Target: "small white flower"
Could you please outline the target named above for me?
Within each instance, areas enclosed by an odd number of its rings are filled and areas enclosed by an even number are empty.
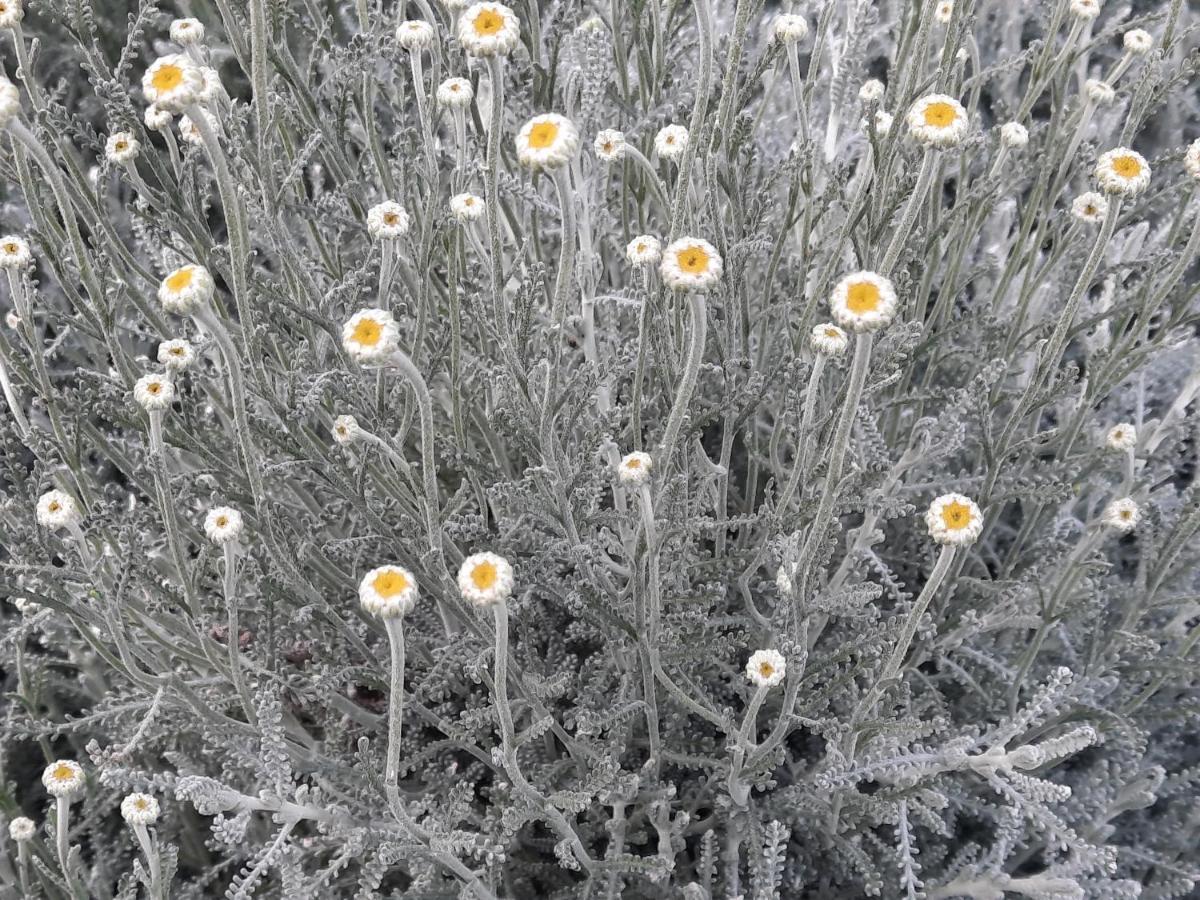
[[[887,110],[878,109],[869,117],[864,117],[860,122],[860,128],[864,131],[868,131],[872,129],[876,135],[881,137],[889,134],[895,119]]]
[[[1085,83],[1085,92],[1089,100],[1099,106],[1106,106],[1111,104],[1115,98],[1115,89],[1109,84],[1101,79],[1093,78],[1089,78]]]
[[[1104,196],[1096,192],[1086,192],[1076,198],[1072,203],[1072,215],[1084,222],[1093,224],[1103,222],[1108,210],[1108,201]]]
[[[1017,122],[1008,122],[1001,126],[1000,132],[1001,142],[1004,147],[1011,149],[1023,149],[1028,145],[1029,137],[1027,129]]]
[[[458,39],[468,54],[481,57],[509,54],[516,46],[519,40],[519,24],[516,14],[507,6],[494,2],[480,2],[469,7],[458,19]]]
[[[772,25],[772,33],[775,40],[784,44],[794,44],[803,40],[807,35],[809,30],[807,22],[801,15],[786,13],[775,16]]]
[[[1089,21],[1096,18],[1100,11],[1100,4],[1099,0],[1071,0],[1070,7],[1070,12],[1078,18]]]
[[[33,259],[29,244],[22,238],[15,235],[6,235],[0,238],[0,268],[22,270],[31,265]]]
[[[23,0],[0,0],[0,28],[13,28],[21,22],[24,14],[23,7]]]
[[[558,114],[549,113],[534,117],[525,123],[516,137],[517,156],[521,164],[532,169],[551,169],[566,165],[578,151],[579,143],[578,131],[570,120]]]
[[[861,271],[846,276],[840,280],[833,290],[830,300],[830,305],[835,321],[843,328],[857,333],[878,330],[891,322],[895,314],[897,303],[896,293],[890,280],[873,272]]]
[[[1123,423],[1114,426],[1106,433],[1106,447],[1115,451],[1126,452],[1134,449],[1137,444],[1137,435],[1135,427],[1131,424]]]
[[[650,235],[638,235],[627,246],[626,252],[627,260],[634,266],[658,264],[661,258],[661,245],[658,239]]]
[[[411,20],[400,23],[396,28],[395,35],[397,42],[405,49],[411,52],[427,49],[432,45],[435,34],[433,27],[427,22],[422,20]]]
[[[69,799],[81,791],[85,783],[85,779],[83,771],[79,764],[70,760],[59,760],[52,763],[45,768],[42,777],[42,782],[48,793],[55,797],[60,797]]]
[[[1150,184],[1151,170],[1143,156],[1132,149],[1120,147],[1104,153],[1096,163],[1095,175],[1103,192],[1114,195],[1132,197],[1143,191]]]
[[[942,25],[948,25],[953,17],[954,6],[951,0],[943,0],[935,7],[934,17],[937,22]]]
[[[913,137],[921,144],[929,147],[946,148],[955,146],[962,142],[967,135],[969,122],[966,111],[958,101],[952,97],[940,94],[931,94],[920,99],[913,105],[908,114],[908,125]]]
[[[653,465],[652,457],[644,452],[631,452],[622,458],[617,468],[619,480],[623,483],[634,484],[641,484],[649,479]]]
[[[105,148],[106,158],[111,162],[122,165],[133,161],[139,155],[141,143],[131,134],[127,132],[117,132],[108,137]]]
[[[9,328],[15,330],[19,327],[21,320],[14,310],[9,310],[6,314],[5,318],[6,324]]]
[[[753,684],[759,687],[773,687],[781,683],[786,675],[786,659],[776,650],[768,649],[755,651],[747,661],[745,670],[746,676]]]
[[[399,203],[387,200],[368,209],[367,220],[368,233],[374,239],[393,239],[398,238],[408,233],[410,228],[409,218],[405,210]]]
[[[199,96],[200,103],[211,104],[225,94],[223,83],[221,83],[219,74],[216,69],[209,67],[200,67],[200,72],[203,83]]]
[[[191,116],[184,115],[179,118],[178,127],[181,138],[186,142],[195,146],[204,146],[201,130]],[[212,114],[202,107],[197,107],[211,131],[215,132],[218,127],[218,121]]]
[[[622,160],[625,156],[626,146],[625,137],[621,131],[610,129],[604,129],[597,134],[594,144],[595,152],[598,158],[605,162],[614,162]]]
[[[356,313],[344,324],[342,334],[343,347],[352,358],[360,363],[376,363],[385,360],[397,348],[399,337],[398,327],[391,313],[380,309],[365,309]]]
[[[443,81],[439,86],[436,93],[436,98],[439,104],[448,108],[463,108],[469,106],[473,99],[474,95],[470,80],[462,77],[452,77]]]
[[[354,417],[350,415],[340,415],[335,420],[331,432],[334,439],[340,445],[349,445],[361,439],[366,434]]]
[[[18,88],[6,78],[0,75],[0,130],[7,128],[11,121],[17,117],[21,111],[20,96]]]
[[[1200,137],[1190,144],[1185,152],[1184,159],[1184,167],[1187,174],[1194,179],[1200,180]]]
[[[138,379],[134,388],[134,398],[141,407],[148,412],[159,412],[169,408],[175,397],[174,386],[170,379],[157,374],[147,374]]]
[[[36,835],[36,825],[31,819],[24,817],[16,817],[9,823],[9,835],[12,840],[18,842],[30,841]]]
[[[195,360],[195,351],[190,342],[184,339],[172,339],[159,344],[157,352],[157,361],[171,371],[181,371],[190,367]]]
[[[723,261],[715,248],[708,242],[700,238],[682,237],[669,245],[664,252],[660,267],[660,275],[667,286],[675,290],[689,290],[706,291],[720,281],[723,273]]]
[[[875,79],[869,79],[861,85],[858,94],[859,100],[865,104],[876,103],[883,99],[886,91],[886,88],[882,81]]]
[[[78,522],[81,517],[78,507],[73,497],[60,490],[51,490],[41,495],[36,506],[36,517],[39,524],[49,529],[55,530]]]
[[[962,546],[974,543],[982,532],[983,522],[981,511],[974,501],[961,494],[952,493],[936,497],[925,515],[926,525],[933,539],[939,544]]]
[[[128,824],[144,826],[154,824],[158,819],[160,812],[159,803],[154,797],[144,793],[131,793],[123,799],[120,807],[122,816]]]
[[[505,601],[511,595],[514,584],[514,574],[511,566],[506,559],[490,552],[483,552],[467,557],[461,565],[457,578],[458,585],[463,598],[477,606],[484,607]]]
[[[671,124],[663,128],[656,134],[654,142],[655,150],[661,159],[674,160],[681,156],[686,149],[689,139],[689,134],[686,127],[676,124]]]
[[[156,104],[150,104],[146,109],[143,118],[144,124],[148,130],[157,131],[162,131],[170,127],[173,117],[170,111],[161,108]]]
[[[845,352],[849,345],[849,337],[843,329],[831,323],[823,323],[814,326],[811,333],[811,347],[818,353],[831,356]]]
[[[214,294],[215,286],[211,276],[205,268],[191,264],[183,266],[169,274],[160,284],[157,297],[166,311],[182,315],[190,315],[202,306],[210,302]]]
[[[483,199],[471,193],[461,193],[452,197],[450,201],[450,209],[455,219],[460,223],[465,223],[477,221],[482,217],[485,211],[485,205]]]
[[[172,22],[169,29],[170,39],[178,45],[185,47],[192,46],[203,40],[205,33],[205,27],[200,21],[194,18],[181,18]]]
[[[214,508],[207,513],[204,522],[204,531],[209,540],[215,544],[222,545],[239,540],[243,531],[244,525],[241,513],[237,510],[230,507],[223,506]]]
[[[1103,511],[1102,518],[1102,523],[1106,526],[1121,532],[1126,533],[1133,531],[1140,520],[1141,514],[1137,504],[1130,498],[1124,498],[1110,502]]]
[[[147,101],[173,113],[178,113],[197,101],[204,86],[203,79],[198,67],[185,55],[171,54],[155,60],[144,74],[142,82],[143,93]]]
[[[391,565],[384,565],[368,572],[360,582],[359,591],[360,604],[367,613],[387,619],[400,617],[408,614],[415,606],[418,596],[416,581],[411,572],[399,566]]]
[[[1153,38],[1150,33],[1142,29],[1131,29],[1124,34],[1123,39],[1123,46],[1125,50],[1133,54],[1142,55],[1147,53],[1153,48]]]

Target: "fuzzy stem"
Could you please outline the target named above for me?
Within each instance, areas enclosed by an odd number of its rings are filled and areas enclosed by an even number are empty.
[[[240,652],[240,630],[238,601],[236,589],[237,572],[236,543],[230,540],[223,545],[223,590],[227,613],[227,630],[226,641],[231,677],[249,724],[257,727],[257,718],[256,711],[242,673],[242,662]]]
[[[402,733],[404,698],[405,647],[402,616],[385,618],[385,624],[389,640],[391,669],[390,676],[388,739],[385,773],[385,784],[389,787],[397,787]]]
[[[488,129],[485,174],[485,205],[490,243],[490,282],[494,315],[498,329],[505,329],[508,318],[505,311],[501,254],[500,213],[498,201],[499,149],[503,117],[504,90],[503,67],[503,57],[495,55],[488,57],[487,62],[491,91],[490,125]]]
[[[691,339],[683,373],[668,420],[658,454],[663,472],[668,472],[676,448],[683,419],[696,385],[704,351],[707,331],[707,314],[705,296],[700,292],[690,292],[689,297],[690,325]]]
[[[165,897],[165,893],[161,881],[161,864],[157,850],[146,825],[139,823],[133,823],[132,828],[149,867],[151,883],[149,893],[154,900]]]
[[[924,153],[916,184],[909,198],[880,267],[880,272],[886,276],[890,276],[904,247],[908,243],[913,225],[922,204],[928,194],[935,167],[936,153],[933,149],[927,148]]]

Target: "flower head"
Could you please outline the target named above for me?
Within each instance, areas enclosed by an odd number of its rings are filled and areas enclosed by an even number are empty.
[[[405,210],[398,202],[388,200],[373,206],[368,210],[367,219],[368,232],[373,239],[395,239],[407,234],[410,228],[409,218]]]
[[[331,432],[334,439],[340,445],[349,445],[361,439],[366,434],[355,418],[350,415],[340,415],[335,420]]]
[[[942,0],[937,5],[934,12],[934,17],[937,22],[942,25],[948,25],[952,19],[954,8],[952,0]]]
[[[214,294],[215,286],[207,269],[193,264],[187,264],[172,272],[159,284],[158,299],[166,311],[182,315],[190,315],[211,301]]]
[[[1095,175],[1103,192],[1114,195],[1132,197],[1143,191],[1150,184],[1151,170],[1143,156],[1132,149],[1122,147],[1111,150],[1103,154],[1096,163]]]
[[[224,88],[217,70],[211,67],[204,66],[199,68],[203,84],[198,99],[205,104],[211,104],[224,94]],[[211,125],[214,121],[211,115],[209,119]]]
[[[624,158],[626,150],[626,141],[623,133],[617,130],[607,129],[601,131],[597,134],[594,144],[595,152],[598,158],[605,162],[617,162]]]
[[[845,352],[849,344],[849,337],[843,329],[831,323],[823,323],[814,326],[811,333],[811,347],[818,353],[824,355],[837,355]]]
[[[1134,530],[1141,518],[1141,513],[1136,503],[1130,497],[1111,501],[1102,512],[1102,524],[1123,533],[1128,533]]]
[[[748,659],[745,670],[746,676],[755,686],[769,688],[780,684],[786,676],[786,659],[776,650],[769,649],[755,651]]]
[[[1148,53],[1153,48],[1153,38],[1150,33],[1142,29],[1131,29],[1123,34],[1123,46],[1126,51],[1133,54],[1140,55]]]
[[[885,110],[877,109],[871,116],[863,118],[860,123],[860,127],[865,133],[873,130],[876,135],[882,137],[890,133],[895,118]]]
[[[410,20],[401,23],[396,27],[395,35],[397,42],[405,49],[411,52],[417,52],[429,48],[432,44],[435,36],[433,27],[427,22],[422,20]]]
[[[1107,213],[1108,207],[1108,201],[1103,195],[1096,192],[1086,192],[1076,198],[1072,203],[1072,214],[1077,218],[1087,223],[1098,223],[1103,221]]]
[[[662,159],[674,160],[681,156],[686,149],[689,139],[689,133],[685,126],[675,124],[670,124],[659,130],[655,137],[654,146],[657,153]]]
[[[205,26],[196,18],[182,18],[173,21],[169,29],[169,35],[171,40],[178,45],[185,47],[192,46],[203,40],[205,33]]]
[[[1106,434],[1106,446],[1115,451],[1126,452],[1134,449],[1137,444],[1137,433],[1133,424],[1121,423],[1112,427]]]
[[[36,825],[31,819],[24,817],[16,817],[9,824],[9,832],[10,838],[18,843],[31,840],[36,835]]]
[[[0,268],[21,270],[26,268],[32,263],[33,257],[28,243],[21,237],[14,235],[6,235],[0,238]]]
[[[641,484],[649,479],[653,465],[652,457],[644,452],[632,452],[623,457],[617,467],[619,480],[623,483],[636,484]]]
[[[68,526],[78,522],[81,516],[74,498],[60,490],[51,490],[41,495],[36,506],[36,517],[39,524],[52,530]]]
[[[21,110],[19,89],[10,81],[0,74],[0,130],[6,129],[10,122],[18,116]]]
[[[172,113],[168,110],[161,108],[156,104],[150,104],[146,109],[144,113],[143,120],[145,125],[148,130],[157,131],[161,131],[169,128],[173,118]]]
[[[204,86],[203,79],[198,67],[185,55],[171,54],[155,60],[144,74],[142,82],[143,93],[147,101],[173,113],[180,113],[188,106],[196,102]]]
[[[1190,144],[1185,152],[1184,159],[1184,167],[1187,174],[1194,179],[1200,180],[1200,137]]]
[[[1100,0],[1071,0],[1070,7],[1071,14],[1083,20],[1088,21],[1096,18],[1100,11]]]
[[[23,9],[23,0],[0,0],[0,28],[13,28],[21,22],[24,14]]]
[[[928,510],[925,517],[927,527],[934,540],[939,544],[961,546],[975,543],[982,531],[983,523],[981,511],[974,501],[961,494],[952,493],[936,497]]]
[[[908,115],[909,130],[917,141],[926,147],[947,148],[960,144],[967,135],[969,122],[966,111],[958,101],[952,97],[940,94],[931,94],[920,99],[910,109]]]
[[[391,312],[379,309],[365,309],[356,313],[344,324],[342,334],[343,347],[350,356],[360,363],[375,363],[383,361],[398,347],[399,331]]]
[[[195,360],[195,351],[190,342],[184,339],[172,339],[159,344],[157,352],[157,361],[171,371],[181,371],[191,366]]]
[[[514,574],[511,566],[505,558],[489,552],[484,552],[470,556],[464,560],[459,570],[457,578],[458,585],[464,599],[479,607],[489,606],[505,601],[511,595],[514,584]]]
[[[1089,78],[1085,84],[1085,92],[1089,100],[1099,106],[1106,106],[1112,104],[1115,98],[1115,90],[1110,84],[1100,79],[1094,78]]]
[[[552,169],[568,164],[578,150],[579,144],[578,131],[570,120],[558,114],[550,113],[534,117],[525,123],[516,137],[517,158],[521,164],[532,169]]]
[[[212,508],[207,514],[204,521],[204,531],[209,540],[215,544],[222,545],[239,540],[244,526],[242,515],[238,510],[225,506]]]
[[[451,108],[463,108],[469,106],[473,99],[474,95],[470,80],[462,77],[451,77],[443,81],[439,86],[436,93],[436,98],[439,104]]]
[[[70,799],[84,788],[85,778],[82,768],[76,762],[69,760],[54,761],[43,770],[42,783],[51,796]]]
[[[485,212],[485,205],[483,199],[471,193],[461,193],[452,197],[450,201],[450,209],[455,219],[460,223],[466,223],[479,220]]]
[[[118,164],[124,164],[134,161],[140,152],[140,142],[131,134],[127,132],[118,132],[109,136],[106,142],[105,153],[108,161]]]
[[[386,619],[400,617],[408,614],[415,606],[417,599],[417,584],[411,572],[399,566],[385,565],[367,572],[360,583],[359,590],[360,605],[369,613]]]
[[[660,241],[651,235],[638,235],[627,245],[626,254],[628,261],[635,266],[659,264],[662,252]]]
[[[660,275],[667,286],[675,290],[687,290],[706,291],[720,281],[723,273],[723,261],[715,248],[708,242],[700,238],[684,237],[671,243],[664,252],[660,267]]]
[[[134,398],[141,407],[148,412],[158,412],[168,409],[175,398],[175,390],[172,381],[164,376],[152,373],[140,377],[134,386]]]
[[[509,54],[517,45],[519,38],[519,23],[516,15],[509,7],[497,2],[482,2],[471,5],[458,19],[458,39],[467,53],[475,56],[484,57]]]
[[[772,24],[772,34],[775,40],[786,45],[795,44],[803,40],[809,32],[807,21],[800,15],[785,13],[776,16]]]
[[[858,94],[859,100],[865,104],[877,103],[885,97],[886,88],[883,82],[878,79],[869,79],[861,85]]]
[[[1028,145],[1029,137],[1027,129],[1022,125],[1016,122],[1008,122],[1000,127],[1000,136],[1002,145],[1007,148],[1012,149],[1023,149]]]
[[[852,332],[865,332],[878,330],[891,322],[895,314],[897,303],[896,293],[890,280],[873,272],[861,271],[846,276],[840,280],[833,290],[830,300],[831,311],[838,325]]]
[[[131,793],[123,799],[120,807],[122,816],[128,824],[138,826],[152,825],[156,822],[160,813],[159,803],[153,796],[143,793]]]
[[[184,114],[178,121],[179,134],[183,141],[194,146],[203,146],[204,142],[202,132],[192,117]],[[198,108],[200,113],[211,128],[215,128],[216,124],[215,118],[203,108]]]

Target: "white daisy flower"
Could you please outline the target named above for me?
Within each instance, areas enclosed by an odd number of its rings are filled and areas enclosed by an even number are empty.
[[[19,327],[21,320],[14,310],[9,310],[6,314],[5,318],[6,324],[9,328],[15,330]]]
[[[144,826],[154,824],[158,819],[160,812],[159,802],[152,796],[144,793],[131,793],[122,800],[120,808],[122,816],[128,824]]]
[[[474,95],[470,80],[460,77],[452,77],[443,81],[439,86],[436,92],[436,97],[439,104],[449,108],[463,108],[469,106],[473,99]]]
[[[772,25],[772,33],[775,40],[784,44],[794,44],[800,42],[807,36],[809,29],[806,20],[800,15],[786,13],[775,16]]]
[[[409,218],[405,210],[399,203],[389,200],[373,206],[368,210],[367,219],[368,234],[374,239],[393,239],[398,238],[408,233],[410,228]]]
[[[873,272],[861,271],[846,276],[837,283],[830,298],[830,305],[835,321],[843,328],[858,333],[878,330],[891,322],[895,314],[897,303],[896,293],[890,280]]]
[[[516,14],[507,6],[494,2],[479,2],[469,7],[458,20],[458,39],[468,54],[481,57],[509,54],[516,46],[519,40],[519,24]]]
[[[1123,34],[1123,46],[1125,50],[1131,53],[1139,55],[1143,55],[1149,52],[1153,46],[1153,38],[1150,33],[1142,29],[1131,29]]]
[[[415,606],[418,597],[416,581],[411,572],[399,566],[391,565],[384,565],[368,572],[360,582],[359,591],[360,604],[367,613],[387,619],[400,617],[408,614]]]
[[[676,124],[672,124],[664,127],[656,134],[654,144],[656,153],[663,159],[672,160],[676,159],[682,155],[686,149],[689,139],[689,134],[686,127]]]
[[[15,235],[6,235],[0,238],[0,268],[22,270],[31,265],[33,259],[29,244],[22,238]]]
[[[942,25],[948,25],[953,17],[954,6],[951,0],[943,0],[937,4],[934,13],[934,17],[937,22]]]
[[[1200,180],[1200,137],[1190,144],[1185,152],[1184,159],[1184,167],[1187,174],[1194,179]]]
[[[521,164],[532,169],[552,169],[569,163],[579,149],[579,133],[570,120],[558,114],[548,113],[533,118],[526,122],[517,135],[516,144],[518,159]]]
[[[212,508],[206,515],[203,526],[207,537],[213,544],[222,545],[237,541],[243,532],[244,524],[242,515],[238,510],[225,506]]]
[[[618,130],[604,129],[597,134],[594,144],[595,152],[598,158],[605,162],[616,162],[621,160],[625,157],[626,145],[624,134]]]
[[[1110,502],[1103,511],[1102,522],[1105,526],[1112,528],[1123,533],[1128,533],[1135,529],[1142,515],[1136,503],[1130,498],[1124,498]]]
[[[173,21],[169,29],[170,39],[179,46],[188,47],[197,44],[204,39],[205,27],[197,18],[182,18]]]
[[[331,432],[334,439],[340,445],[349,445],[361,439],[365,433],[354,417],[350,415],[340,415],[335,420]]]
[[[811,333],[811,347],[818,353],[829,356],[841,354],[849,347],[849,337],[843,329],[831,323],[823,323],[814,326]]]
[[[886,88],[882,81],[875,79],[869,79],[861,85],[858,93],[859,101],[865,104],[876,103],[883,99],[886,92]]]
[[[143,118],[144,124],[148,130],[157,131],[162,131],[170,127],[173,117],[170,111],[161,108],[156,104],[150,104],[146,109]]]
[[[131,134],[127,132],[117,132],[108,137],[105,148],[106,158],[111,162],[122,165],[133,161],[139,155],[141,143]]]
[[[880,109],[875,111],[870,117],[864,117],[860,122],[860,129],[864,131],[874,130],[875,134],[882,137],[889,134],[895,119],[890,113],[885,110]]]
[[[1111,150],[1103,154],[1096,163],[1095,176],[1104,192],[1113,195],[1132,197],[1143,191],[1150,184],[1151,170],[1143,156],[1132,149],[1122,147]]]
[[[1137,444],[1137,435],[1135,427],[1131,424],[1123,423],[1114,426],[1106,433],[1106,446],[1115,451],[1126,452],[1134,449]]]
[[[755,686],[768,688],[776,686],[782,682],[786,675],[786,659],[776,650],[768,649],[755,651],[748,659],[745,670],[746,676]]]
[[[483,199],[471,193],[463,193],[453,196],[450,200],[450,209],[455,219],[462,224],[479,220],[485,212],[485,205]]]
[[[54,797],[71,798],[82,790],[85,784],[84,772],[77,762],[69,760],[59,760],[52,763],[45,768],[42,777],[42,782],[47,791]]]
[[[617,467],[619,480],[623,483],[634,484],[641,484],[649,479],[653,465],[652,457],[644,452],[631,452],[622,458]]]
[[[702,238],[684,237],[671,243],[665,250],[660,266],[660,275],[667,286],[675,290],[689,290],[706,291],[720,281],[723,273],[723,261],[714,247]]]
[[[399,339],[398,327],[391,313],[385,310],[373,309],[359,310],[344,324],[342,334],[343,347],[352,358],[360,363],[375,363],[383,361],[397,348]]]
[[[1027,129],[1017,122],[1008,122],[1000,127],[1000,136],[1002,145],[1009,149],[1023,149],[1028,145],[1029,137]]]
[[[411,52],[424,50],[429,48],[433,42],[435,34],[433,27],[427,22],[422,20],[411,20],[403,22],[397,26],[395,33],[396,40],[403,48]]]
[[[211,67],[199,67],[203,83],[198,99],[205,104],[211,104],[225,93],[218,71]]]
[[[211,276],[205,268],[197,265],[187,264],[169,274],[160,284],[157,297],[165,310],[181,315],[190,315],[211,301],[215,290],[215,286]]]
[[[1093,224],[1102,222],[1107,214],[1108,202],[1104,196],[1096,192],[1086,192],[1076,198],[1072,203],[1072,214],[1082,221]]]
[[[508,599],[512,592],[514,584],[514,575],[512,567],[506,559],[490,552],[484,552],[470,556],[464,560],[458,573],[457,580],[460,591],[464,599],[479,607],[490,606]]]
[[[156,412],[168,409],[175,398],[175,392],[173,384],[169,379],[157,374],[147,374],[138,379],[134,387],[134,398],[141,407],[148,412]]]
[[[172,339],[159,344],[157,352],[157,361],[171,371],[181,371],[190,367],[195,360],[196,355],[193,347],[190,342],[184,339]]]
[[[51,490],[41,495],[36,506],[36,518],[39,524],[49,529],[55,530],[78,522],[82,516],[73,497],[60,490]]]
[[[144,74],[142,82],[143,93],[147,101],[173,113],[180,113],[188,106],[196,102],[203,87],[203,78],[197,66],[186,55],[172,54],[156,59]]]
[[[968,133],[969,123],[967,113],[961,104],[952,97],[940,94],[931,94],[920,99],[910,109],[907,119],[910,132],[919,143],[928,147],[945,148],[956,146],[964,140]]]
[[[1099,0],[1071,0],[1070,7],[1071,14],[1083,20],[1091,20],[1096,18],[1100,11],[1100,4]]]
[[[982,532],[983,522],[981,511],[974,501],[961,494],[952,493],[936,497],[925,515],[926,525],[933,539],[939,544],[962,546],[974,543]]]
[[[0,74],[0,130],[5,129],[19,114],[21,110],[19,89],[11,82]]]
[[[1109,84],[1101,79],[1093,78],[1089,78],[1085,83],[1085,92],[1089,100],[1100,106],[1106,106],[1112,104],[1115,98],[1115,89]]]
[[[32,820],[26,817],[16,817],[10,822],[8,831],[12,840],[19,843],[31,840],[36,835],[36,825]]]
[[[22,20],[24,13],[22,0],[0,0],[0,29],[16,27]]]
[[[179,118],[178,129],[181,137],[185,142],[195,146],[204,146],[202,134],[192,117],[184,115]],[[214,115],[202,107],[197,108],[211,130],[215,132],[218,127],[218,121]]]
[[[627,245],[626,254],[628,261],[633,265],[657,265],[661,258],[661,245],[658,239],[650,235],[638,235]]]

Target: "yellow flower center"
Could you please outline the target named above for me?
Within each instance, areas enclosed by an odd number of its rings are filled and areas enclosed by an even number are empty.
[[[470,573],[470,577],[475,587],[481,590],[488,590],[494,586],[498,578],[498,574],[496,566],[492,563],[488,561],[484,561],[477,564]]]
[[[688,274],[701,274],[707,271],[709,263],[709,256],[702,247],[692,246],[680,250],[677,254],[677,262],[681,269]]]
[[[9,254],[16,254],[18,251],[18,247],[15,243],[9,242],[4,245],[4,251]]]
[[[228,518],[223,515],[218,517],[215,521],[216,526],[220,528],[225,528],[228,524]]]
[[[636,251],[639,253],[644,253],[646,250],[646,244],[641,242],[636,245]]]
[[[383,330],[383,326],[372,318],[364,318],[356,324],[351,338],[356,342],[366,346],[374,346],[380,341]]]
[[[604,152],[609,153],[613,152],[614,146],[611,141],[607,141],[603,143],[602,148]]]
[[[637,469],[641,467],[641,461],[635,458],[627,461],[627,467],[631,469]]]
[[[552,145],[556,139],[559,131],[558,125],[552,122],[546,121],[535,124],[532,128],[529,135],[529,142],[530,146],[536,149],[543,149]]]
[[[956,501],[952,501],[943,508],[941,515],[946,527],[953,530],[958,530],[968,526],[971,518],[971,512],[969,507]]]
[[[767,662],[761,662],[759,668],[760,676],[765,679],[769,679],[774,674],[775,670],[771,663]]]
[[[473,22],[473,26],[477,35],[482,36],[490,36],[495,34],[500,31],[503,26],[503,18],[498,12],[488,9],[483,9],[475,18]]]
[[[190,267],[186,267],[178,270],[171,274],[167,279],[166,284],[169,290],[173,292],[177,292],[186,288],[192,283],[193,277],[193,273]]]
[[[184,356],[184,349],[181,347],[174,347],[169,351],[171,355],[178,356]]]
[[[153,395],[157,395],[161,390],[161,385],[156,382],[151,382],[147,387],[148,392]]]
[[[382,597],[389,599],[402,593],[409,588],[409,580],[400,572],[389,569],[376,576],[372,582],[372,588]]]
[[[464,205],[468,207],[473,206],[475,201],[473,197],[469,197],[464,199]]]
[[[454,93],[460,92],[460,85],[457,83],[453,83],[449,86],[449,90]]]
[[[926,106],[923,112],[924,121],[926,125],[940,128],[944,128],[953,123],[956,117],[956,110],[951,104],[941,101],[937,101]]]
[[[1124,155],[1113,158],[1112,167],[1117,174],[1123,178],[1129,179],[1137,177],[1141,172],[1141,165],[1137,159],[1130,155]]]
[[[1129,509],[1124,509],[1120,511],[1120,517],[1125,520],[1131,519],[1132,514]]]
[[[58,781],[70,781],[76,776],[73,768],[63,763],[59,763],[52,771],[52,778]]]
[[[118,140],[115,144],[115,149],[118,151],[124,151],[128,146],[125,140]]]
[[[674,135],[669,135],[665,137],[665,143],[669,145],[673,145],[675,141]]]
[[[878,309],[881,301],[880,289],[873,282],[863,281],[850,284],[847,295],[847,306],[850,311],[859,315],[872,312]]]
[[[388,225],[396,225],[399,220],[399,218],[397,214],[393,212],[389,212],[384,215],[384,222]]]
[[[827,337],[836,339],[841,336],[839,331],[833,328],[826,328],[824,332]]]
[[[151,82],[153,87],[156,91],[163,92],[171,91],[180,85],[183,80],[183,70],[178,66],[171,64],[167,64],[159,67],[152,77]]]
[[[1095,215],[1097,211],[1095,206],[1091,204],[1087,204],[1084,208],[1085,214],[1090,216]]]
[[[61,505],[56,501],[51,501],[48,505],[48,510],[52,513],[59,511]]]

